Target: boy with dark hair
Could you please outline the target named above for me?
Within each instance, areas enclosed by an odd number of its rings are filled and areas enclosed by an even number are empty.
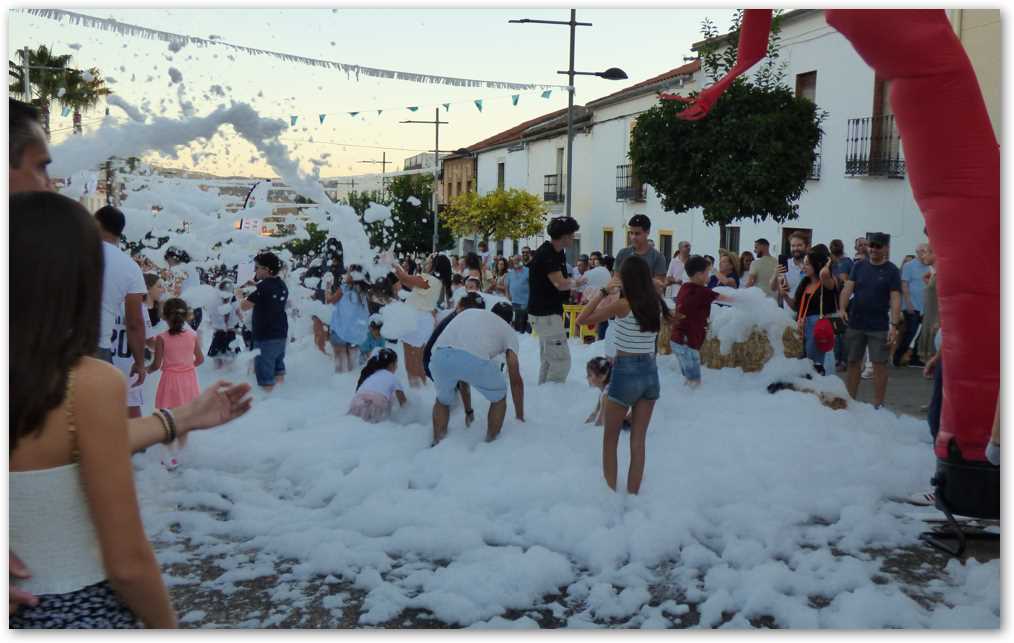
[[[700,384],[701,378],[699,351],[704,342],[712,303],[716,300],[729,303],[735,302],[734,298],[717,292],[706,287],[709,278],[708,261],[702,256],[691,256],[685,266],[687,280],[681,287],[677,296],[676,305],[677,314],[671,330],[671,347],[678,360],[687,385],[694,388]]]
[[[266,252],[255,256],[255,277],[258,281],[256,290],[248,296],[241,290],[236,290],[237,299],[242,299],[240,306],[242,311],[253,310],[253,347],[261,350],[255,359],[255,372],[258,385],[270,392],[276,384],[284,382],[285,370],[284,358],[288,334],[287,314],[285,309],[288,297],[287,285],[277,276],[282,267],[282,262],[274,253]]]

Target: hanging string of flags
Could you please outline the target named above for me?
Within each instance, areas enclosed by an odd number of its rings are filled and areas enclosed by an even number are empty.
[[[537,83],[525,83],[452,77],[433,74],[400,71],[339,62],[232,44],[216,37],[204,38],[158,30],[110,19],[105,19],[61,9],[26,8],[12,10],[59,22],[66,19],[70,24],[117,33],[123,35],[167,42],[174,52],[187,45],[224,47],[250,55],[259,56],[268,56],[291,63],[337,70],[345,73],[347,78],[358,80],[363,76],[427,84],[436,84],[463,87],[528,91],[538,89],[565,89],[566,86]]]
[[[361,114],[365,114],[366,110],[358,110],[354,111],[350,111],[331,113],[318,113],[319,124],[323,125],[327,117],[333,115],[346,114],[352,118],[356,118]],[[477,99],[470,101],[479,112],[483,112],[484,103],[489,101],[506,100],[506,97],[485,98]],[[466,101],[461,101],[456,103],[452,102],[440,103],[446,112],[449,112],[452,105],[457,104],[462,104]],[[513,106],[518,106],[521,94],[512,94],[509,97]],[[540,93],[541,98],[546,99],[550,98],[552,94],[552,90],[545,90]],[[290,116],[290,126],[295,126],[299,118],[299,115],[294,114]],[[414,113],[418,111],[421,106],[417,105],[414,105],[403,108]],[[377,116],[381,116],[385,109],[376,109]]]

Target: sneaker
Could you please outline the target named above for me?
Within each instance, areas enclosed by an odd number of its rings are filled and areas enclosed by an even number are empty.
[[[873,370],[871,369],[864,369],[861,374],[861,379],[868,380],[873,378]]]
[[[164,460],[161,461],[162,466],[168,471],[174,471],[179,465],[177,458],[171,458],[168,462]]]
[[[911,504],[919,506],[935,506],[935,494],[931,491],[927,492],[920,492],[908,497],[907,501]]]

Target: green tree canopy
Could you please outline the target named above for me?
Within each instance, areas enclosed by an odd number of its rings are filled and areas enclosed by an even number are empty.
[[[393,246],[398,253],[411,254],[426,254],[432,250],[433,225],[432,196],[433,180],[430,174],[399,175],[392,179],[384,196],[377,192],[351,194],[348,200],[361,219],[371,202],[388,206],[392,210],[390,219],[363,224],[369,238],[371,246],[378,249],[387,249]],[[438,249],[449,249],[453,244],[453,236],[442,216],[438,224]]]
[[[521,239],[535,235],[544,230],[546,214],[548,210],[545,204],[538,196],[519,189],[498,190],[482,196],[472,192],[461,194],[453,199],[444,217],[449,227],[457,236],[477,235],[483,239],[502,240],[506,238]]]

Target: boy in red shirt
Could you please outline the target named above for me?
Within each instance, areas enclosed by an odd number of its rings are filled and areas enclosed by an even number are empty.
[[[732,297],[720,294],[707,287],[709,276],[707,260],[700,256],[694,256],[689,258],[685,266],[685,271],[688,279],[680,289],[676,299],[677,321],[673,323],[670,337],[673,354],[677,357],[687,385],[694,388],[701,383],[701,364],[699,351],[706,337],[706,330],[710,314],[711,305],[714,301],[729,302],[735,301]]]

